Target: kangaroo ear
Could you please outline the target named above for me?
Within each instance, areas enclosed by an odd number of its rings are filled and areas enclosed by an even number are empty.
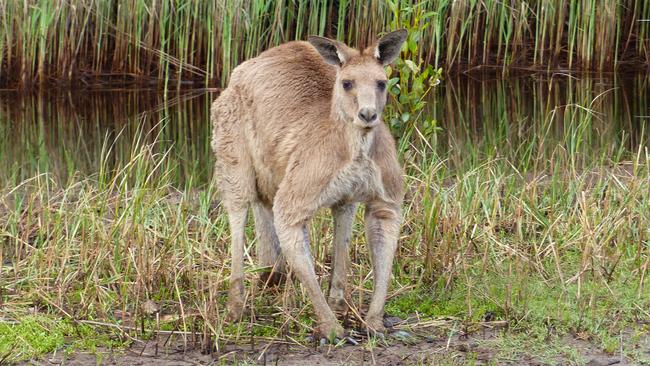
[[[322,37],[316,36],[309,36],[308,41],[320,54],[327,63],[338,66],[340,67],[348,61],[351,57],[349,48],[342,43],[337,41]]]
[[[374,54],[380,63],[385,66],[393,62],[399,55],[402,45],[407,37],[408,33],[404,28],[387,34],[377,41],[374,47]]]

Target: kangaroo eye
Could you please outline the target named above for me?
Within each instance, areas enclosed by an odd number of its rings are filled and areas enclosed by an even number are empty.
[[[382,80],[378,80],[376,81],[377,89],[381,91],[385,90],[386,86],[386,81]]]
[[[342,85],[344,89],[344,90],[348,91],[352,89],[353,85],[353,81],[351,80],[344,80],[342,81]]]

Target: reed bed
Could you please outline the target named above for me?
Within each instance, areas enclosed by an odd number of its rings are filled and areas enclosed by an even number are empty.
[[[650,61],[650,4],[643,0],[618,1],[602,0],[547,0],[473,1],[465,0],[409,1],[293,0],[171,1],[151,0],[73,0],[61,1],[39,0],[0,0],[0,83],[18,88],[47,83],[96,85],[140,83],[179,87],[187,84],[216,85],[225,83],[232,69],[239,63],[274,45],[314,34],[334,37],[354,45],[365,45],[381,32],[398,27],[418,28],[411,45],[425,62],[444,69],[449,74],[479,70],[501,72],[566,70],[588,72],[647,68]]]
[[[638,343],[649,317],[648,268],[650,264],[650,161],[647,125],[642,115],[648,106],[646,78],[628,81],[578,80],[557,76],[533,84],[514,79],[463,83],[449,78],[444,89],[433,90],[433,102],[404,127],[397,146],[405,167],[408,195],[404,208],[404,222],[387,311],[410,321],[402,327],[422,336],[432,334],[431,325],[445,333],[495,319],[509,326],[507,342],[489,344],[497,352],[507,352],[510,356],[539,347],[553,355],[567,353],[564,336],[579,334],[608,352],[616,352],[631,361],[648,361]],[[196,109],[185,107],[160,112],[173,120],[124,131],[99,145],[99,158],[93,174],[77,174],[61,180],[54,170],[25,173],[0,189],[0,356],[21,360],[65,345],[64,339],[84,340],[69,346],[84,350],[99,346],[143,345],[145,340],[174,334],[175,342],[196,344],[225,357],[227,343],[247,343],[253,348],[263,342],[302,344],[314,324],[308,301],[296,282],[263,291],[253,285],[259,271],[253,260],[247,260],[248,304],[256,304],[240,325],[223,323],[229,259],[227,219],[208,177],[183,179],[181,160],[197,159],[201,166],[211,166],[210,152],[175,160],[176,150],[164,137],[192,116],[175,113]],[[356,314],[364,313],[372,280],[359,212],[351,252],[351,297]],[[328,215],[320,215],[310,224],[317,272],[326,286],[333,225]],[[29,342],[14,341],[21,332],[30,332]],[[351,327],[360,325],[354,313],[348,320]],[[1,146],[0,154],[15,151]]]

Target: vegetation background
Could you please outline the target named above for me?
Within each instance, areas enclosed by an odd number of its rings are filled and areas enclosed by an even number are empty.
[[[187,1],[133,0],[1,0],[0,5],[0,67],[2,84],[27,86],[36,83],[69,83],[93,80],[106,80],[175,83],[191,82],[208,85],[224,85],[233,66],[270,47],[289,40],[304,39],[311,34],[326,35],[354,45],[365,45],[383,31],[403,27],[418,28],[407,47],[426,63],[450,73],[485,70],[507,74],[514,71],[548,71],[561,70],[606,71],[647,68],[650,57],[648,40],[650,3],[644,0],[456,0],[405,1],[297,0],[239,0]]]
[[[255,362],[267,345],[307,347],[313,319],[308,301],[297,283],[263,291],[252,285],[260,270],[254,262],[254,233],[250,230],[247,263],[250,313],[239,325],[222,322],[229,262],[227,220],[211,182],[209,107],[216,87],[224,85],[236,64],[278,43],[317,34],[334,37],[353,45],[364,45],[383,31],[401,28],[410,30],[401,60],[389,68],[391,101],[385,116],[396,137],[408,184],[404,220],[387,312],[400,318],[395,328],[413,334],[411,339],[365,339],[360,349],[372,356],[398,344],[406,344],[401,361],[415,354],[408,342],[434,342],[409,362],[424,364],[458,364],[477,362],[586,363],[595,355],[635,364],[649,364],[650,169],[649,134],[650,2],[641,0],[505,0],[367,1],[237,0],[231,1],[91,0],[0,0],[0,84],[22,92],[0,92],[0,363],[82,351],[99,351],[137,349],[149,355],[171,345],[213,351],[216,362]],[[358,329],[372,282],[360,211],[355,225],[350,278],[352,307],[346,323]],[[332,220],[325,212],[311,223],[313,253],[325,288],[328,281]],[[464,349],[454,343],[488,333]],[[231,350],[241,351],[243,342],[257,353],[251,358]]]

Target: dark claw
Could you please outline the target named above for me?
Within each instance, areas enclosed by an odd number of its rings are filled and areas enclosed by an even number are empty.
[[[390,334],[392,337],[399,338],[411,338],[414,336],[408,332],[402,330],[398,330]]]
[[[351,337],[346,337],[346,339],[347,343],[355,346],[359,345],[359,342],[355,339]]]

